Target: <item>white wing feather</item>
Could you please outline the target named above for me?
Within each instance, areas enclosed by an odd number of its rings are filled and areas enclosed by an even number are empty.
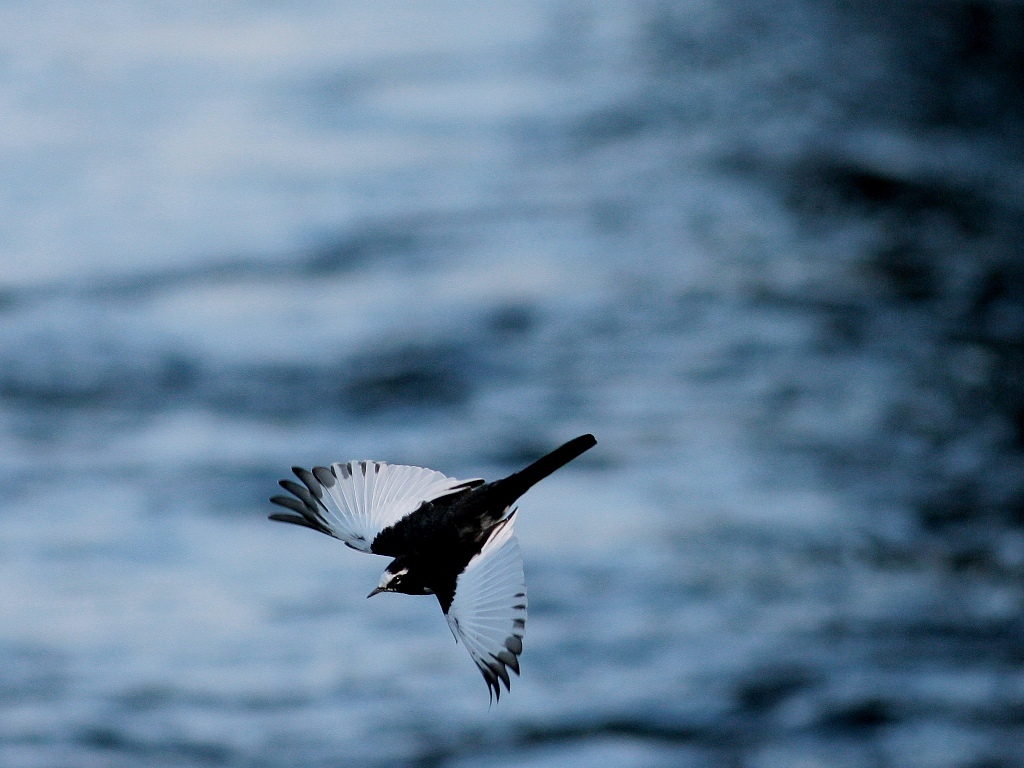
[[[283,480],[281,484],[297,498],[275,497],[275,502],[301,513],[311,525],[341,540],[351,547],[369,554],[372,542],[380,532],[416,510],[426,501],[431,501],[463,488],[481,484],[482,480],[457,480],[437,471],[415,466],[389,464],[385,462],[361,461],[333,464],[330,468],[316,467],[312,473],[296,468],[296,474],[305,486]]]
[[[473,557],[456,582],[455,595],[446,617],[457,639],[461,639],[496,697],[500,699],[499,679],[509,689],[508,666],[518,675],[519,671],[518,657],[522,650],[522,640],[527,614],[527,599],[521,551],[513,529],[516,512],[497,525],[479,553]]]

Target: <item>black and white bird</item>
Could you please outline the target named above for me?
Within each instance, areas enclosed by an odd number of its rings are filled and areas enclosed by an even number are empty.
[[[527,610],[526,587],[521,553],[514,531],[516,500],[535,484],[597,444],[593,435],[585,434],[570,441],[515,474],[487,484],[483,479],[458,480],[431,469],[373,461],[334,463],[330,467],[292,468],[300,483],[285,479],[279,483],[291,496],[275,496],[270,500],[292,512],[271,514],[270,519],[304,526],[337,538],[353,549],[394,558],[370,596],[383,592],[436,596],[457,642],[460,637],[481,672],[493,696],[500,699],[501,682],[509,690],[509,667],[518,675]]]

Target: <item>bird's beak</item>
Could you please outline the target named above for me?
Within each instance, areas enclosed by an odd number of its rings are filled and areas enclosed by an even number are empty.
[[[373,597],[375,595],[387,591],[385,588],[378,586],[370,592],[367,596],[367,598]]]

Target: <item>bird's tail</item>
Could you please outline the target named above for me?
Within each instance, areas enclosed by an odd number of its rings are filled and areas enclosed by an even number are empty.
[[[597,441],[592,434],[585,434],[570,441],[539,459],[522,470],[494,483],[495,488],[500,488],[503,495],[507,495],[510,505],[534,485],[596,445]]]

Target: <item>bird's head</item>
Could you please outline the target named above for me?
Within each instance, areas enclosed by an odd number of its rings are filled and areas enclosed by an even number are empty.
[[[393,561],[384,572],[378,585],[367,597],[371,597],[382,592],[395,592],[413,595],[421,595],[432,594],[432,592],[414,573],[410,574],[409,565],[400,558]]]

